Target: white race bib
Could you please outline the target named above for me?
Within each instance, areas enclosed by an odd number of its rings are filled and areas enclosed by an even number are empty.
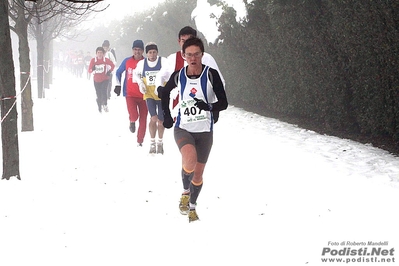
[[[180,103],[180,113],[181,123],[184,124],[192,123],[202,121],[209,119],[210,112],[205,111],[200,109],[194,105],[197,102],[193,99],[188,99],[190,100],[182,100]]]
[[[145,72],[146,78],[147,87],[148,86],[154,86],[155,84],[155,82],[156,76],[159,71],[158,70],[156,71],[147,71]]]
[[[104,73],[104,64],[100,64],[102,65],[95,65],[96,69],[95,67],[95,73]]]

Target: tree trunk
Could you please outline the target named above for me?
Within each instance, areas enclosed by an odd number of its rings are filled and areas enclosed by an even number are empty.
[[[39,34],[36,34],[37,50],[37,74],[38,98],[45,98],[45,93],[43,85],[44,81],[44,69],[45,65],[44,56],[44,41],[43,34],[41,34],[41,30],[42,24],[37,24],[36,28]]]
[[[52,84],[52,79],[53,69],[52,64],[53,66],[53,59],[52,61],[53,54],[52,45],[53,41],[49,40],[51,41],[46,41],[44,45],[45,48],[44,53],[44,63],[45,61],[44,68],[44,87],[45,89],[49,89],[50,88],[50,84]]]
[[[20,86],[22,93],[21,108],[22,116],[21,131],[34,131],[33,118],[33,106],[31,86],[31,71],[30,52],[28,40],[28,34],[27,30],[28,26],[28,21],[25,20],[23,7],[20,7],[19,14],[15,27],[16,31],[19,41],[19,53],[20,75]]]
[[[3,165],[3,172],[2,179],[6,179],[8,180],[12,177],[16,177],[20,180],[19,163],[18,134],[17,121],[17,110],[15,104],[16,98],[14,69],[14,65],[12,55],[12,49],[8,15],[8,0],[0,0],[0,37],[0,47],[2,47],[2,51],[0,54],[0,78],[1,114],[2,121],[1,125],[2,141]]]

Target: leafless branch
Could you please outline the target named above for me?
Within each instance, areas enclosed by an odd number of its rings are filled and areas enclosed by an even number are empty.
[[[65,0],[66,2],[79,3],[97,3],[102,1],[104,0]],[[38,2],[38,0],[24,0],[27,1],[34,2]]]

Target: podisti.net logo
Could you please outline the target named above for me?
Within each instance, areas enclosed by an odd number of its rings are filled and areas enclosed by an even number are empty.
[[[329,241],[327,246],[322,248],[321,257],[321,261],[327,263],[347,263],[345,264],[354,263],[385,263],[395,265],[395,250],[393,247],[389,247],[389,241],[381,241],[377,242],[371,241],[365,242],[347,241],[337,242]]]

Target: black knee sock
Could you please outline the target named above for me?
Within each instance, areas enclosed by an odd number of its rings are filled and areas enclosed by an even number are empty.
[[[187,173],[183,168],[181,173],[182,175],[183,186],[184,190],[189,190],[190,188],[190,184],[194,174],[194,172],[188,173]]]
[[[200,185],[196,185],[191,182],[190,187],[190,203],[192,204],[196,204],[197,199],[202,188],[203,184],[203,182],[202,181]]]

